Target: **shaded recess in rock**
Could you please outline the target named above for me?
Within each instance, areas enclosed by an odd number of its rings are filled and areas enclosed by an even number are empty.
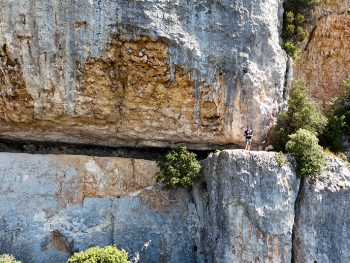
[[[172,149],[177,148],[182,144],[174,144],[171,148],[137,147],[116,147],[100,146],[85,144],[75,144],[52,142],[28,141],[23,141],[3,139],[0,138],[0,152],[20,153],[41,154],[58,154],[81,155],[91,156],[112,157],[120,157],[150,160],[158,160],[160,156]],[[200,160],[206,159],[213,150],[190,150],[197,155],[197,159]],[[226,146],[226,149],[237,149],[241,148],[240,146],[233,144]],[[221,149],[224,147],[220,145],[212,145],[217,149]]]

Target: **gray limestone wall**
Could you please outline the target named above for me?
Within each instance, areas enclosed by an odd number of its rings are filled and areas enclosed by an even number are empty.
[[[155,162],[137,159],[59,155],[41,155],[0,153],[0,253],[11,253],[26,263],[42,263],[47,262],[64,263],[71,254],[92,246],[114,244],[129,251],[130,258],[138,255],[140,262],[198,262],[202,263],[249,262],[348,262],[350,257],[348,249],[349,233],[350,172],[344,163],[337,159],[329,159],[327,169],[321,174],[300,182],[294,171],[292,160],[281,166],[275,160],[274,153],[237,150],[228,150],[211,155],[203,163],[203,170],[201,179],[191,192],[184,190],[166,191],[156,185],[153,176],[157,169]]]

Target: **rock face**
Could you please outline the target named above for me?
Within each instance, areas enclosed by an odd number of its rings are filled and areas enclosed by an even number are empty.
[[[239,151],[223,151],[219,156],[215,155],[205,163],[204,170],[205,179],[207,184],[208,200],[204,205],[203,212],[206,223],[208,234],[205,239],[208,249],[208,262],[291,262],[292,238],[292,232],[294,221],[294,206],[298,191],[299,182],[290,166],[279,167],[273,155],[265,152],[258,153]]]
[[[309,86],[311,95],[325,108],[330,99],[338,95],[343,81],[350,76],[350,46],[349,42],[350,36],[350,16],[348,12],[350,5],[349,1],[333,0],[331,1],[325,1],[314,11],[313,16],[315,21],[312,24],[312,31],[310,31],[310,39],[296,64],[295,73],[295,77],[304,79]]]
[[[70,142],[109,145],[166,146],[173,143],[186,142],[194,148],[204,148],[214,144],[242,143],[242,130],[247,123],[253,124],[257,144],[264,139],[283,101],[287,59],[279,44],[279,35],[282,13],[282,0],[206,1],[166,1],[152,0],[131,2],[126,0],[112,1],[49,1],[21,0],[0,2],[0,136],[7,138]]]
[[[349,244],[350,216],[348,210],[350,199],[350,171],[342,162],[333,159],[322,174],[302,183],[299,191],[299,182],[290,163],[278,166],[273,152],[222,151],[219,155],[212,155],[203,162],[203,177],[190,193],[184,190],[166,191],[154,185],[153,175],[157,170],[155,163],[150,161],[120,158],[16,154],[0,153],[0,253],[11,253],[24,262],[33,263],[55,262],[62,263],[75,251],[80,251],[92,246],[114,244],[129,251],[131,257],[139,253],[140,262],[208,263],[255,262],[346,262],[350,261]]]
[[[293,243],[294,250],[293,251],[294,262],[350,262],[350,254],[348,249],[350,245],[350,240],[349,236],[350,230],[350,213],[349,209],[350,199],[350,173],[348,168],[341,162],[336,160],[332,160],[325,171],[319,176],[310,181],[306,180],[302,183],[296,207],[295,237]]]
[[[244,153],[240,151],[223,152],[204,163],[204,172],[207,190],[203,189],[200,182],[193,192],[193,199],[187,191],[163,191],[154,186],[153,174],[158,170],[155,163],[150,161],[116,158],[15,154],[0,153],[0,253],[12,253],[25,262],[50,262],[63,263],[72,252],[82,250],[94,245],[105,245],[113,243],[133,254],[139,251],[141,262],[233,262],[240,262],[253,260],[274,262],[289,260],[291,256],[291,233],[294,215],[293,210],[298,186],[296,178],[289,167],[279,168],[272,155],[267,153]]]
[[[150,161],[115,158],[96,158],[80,156],[69,156],[9,154],[0,153],[0,253],[12,253],[24,262],[42,263],[46,262],[64,263],[72,252],[96,245],[116,244],[120,247],[128,250],[131,254],[139,252],[142,262],[195,262],[196,254],[194,250],[198,218],[193,204],[191,204],[189,194],[183,191],[165,192],[151,186],[154,184],[153,175],[157,169],[155,163]]]

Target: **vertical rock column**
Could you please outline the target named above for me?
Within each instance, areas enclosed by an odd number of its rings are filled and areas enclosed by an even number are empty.
[[[240,150],[224,151],[208,159],[204,165],[204,173],[208,194],[208,200],[203,206],[202,216],[207,228],[205,241],[207,249],[208,262],[291,262],[292,233],[294,218],[294,206],[299,186],[299,182],[289,165],[279,166],[276,161],[273,154],[264,152],[244,152]]]
[[[350,240],[349,236],[350,230],[350,171],[340,160],[332,160],[329,164],[324,172],[320,175],[309,180],[306,180],[302,183],[296,208],[296,215],[293,245],[293,262],[303,263],[306,262],[317,263],[340,262],[350,262]]]

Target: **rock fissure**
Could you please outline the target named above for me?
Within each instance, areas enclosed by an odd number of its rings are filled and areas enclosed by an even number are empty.
[[[300,241],[298,244],[298,241],[296,237],[296,233],[297,223],[299,219],[300,211],[301,207],[300,206],[300,204],[302,196],[302,191],[304,190],[305,180],[304,178],[300,180],[300,182],[298,192],[294,206],[294,220],[292,232],[292,239],[291,258],[291,263],[298,263],[300,262],[296,260],[296,254],[298,250],[299,247],[300,249]]]

